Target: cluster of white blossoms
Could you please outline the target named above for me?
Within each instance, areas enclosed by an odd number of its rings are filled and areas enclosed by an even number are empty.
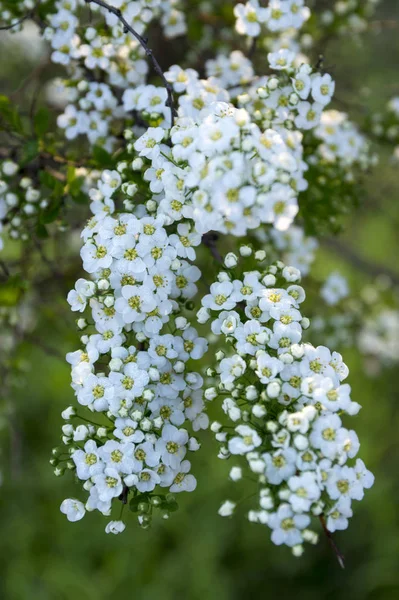
[[[56,12],[48,17],[49,24],[44,33],[44,37],[49,41],[52,49],[51,59],[54,63],[63,65],[67,70],[68,78],[64,83],[64,91],[69,102],[64,111],[58,118],[58,126],[65,130],[67,139],[73,139],[80,135],[85,135],[90,143],[104,146],[110,151],[115,145],[114,129],[115,122],[128,116],[120,99],[120,90],[125,90],[133,86],[140,90],[139,86],[144,86],[149,69],[144,50],[140,44],[124,27],[116,15],[94,2],[86,2],[82,0],[58,0],[55,4]],[[111,7],[120,10],[122,15],[140,36],[154,19],[160,20],[165,36],[171,38],[185,33],[186,29],[184,15],[179,9],[179,2],[175,0],[129,0],[125,2],[111,0],[107,4]],[[105,17],[106,29],[103,20],[92,19],[90,25],[81,32],[80,25],[83,6],[88,6],[93,13]],[[143,89],[142,105],[151,112],[151,98],[148,98],[149,90]],[[95,73],[101,73],[101,77],[96,80]]]
[[[229,104],[218,102],[200,114],[197,122],[193,118],[179,117],[171,131],[172,148],[160,145],[164,134],[162,128],[150,128],[134,145],[140,157],[150,159],[150,164],[143,177],[151,181],[151,189],[159,195],[153,197],[159,204],[158,214],[168,215],[170,222],[181,220],[184,216],[194,221],[196,231],[202,234],[212,230],[241,236],[263,223],[269,223],[279,230],[284,230],[289,227],[298,211],[297,190],[305,188],[300,144],[295,148],[290,147],[278,132],[270,129],[262,132],[250,119],[248,113]]]
[[[343,275],[338,272],[334,272],[329,275],[325,281],[320,291],[320,295],[326,303],[331,306],[335,305],[344,299],[348,297],[350,292],[347,280]]]
[[[353,178],[353,173],[350,168],[355,165],[365,170],[375,163],[376,158],[370,154],[370,146],[367,138],[360,133],[357,128],[348,118],[347,114],[336,110],[330,110],[322,112],[320,124],[314,131],[315,135],[321,142],[317,149],[318,158],[313,157],[309,160],[313,161],[321,159],[327,163],[337,164],[347,170],[347,174],[348,178]]]
[[[318,245],[316,238],[305,235],[303,229],[297,225],[293,225],[285,231],[280,231],[276,229],[271,229],[268,231],[264,229],[259,229],[255,231],[255,237],[262,245],[267,250],[268,256],[276,260],[281,259],[284,263],[295,267],[300,270],[302,276],[308,275],[312,264],[314,262]]]
[[[367,319],[358,336],[358,342],[359,348],[366,356],[375,358],[384,364],[391,366],[399,361],[399,311],[387,308],[382,310],[375,316]]]
[[[234,8],[234,12],[236,19],[235,28],[239,34],[251,37],[257,37],[261,35],[262,31],[266,29],[272,32],[279,32],[291,29],[300,29],[310,16],[310,10],[305,5],[303,0],[270,0],[264,8],[258,0],[248,0],[245,4],[239,3]]]
[[[239,106],[245,107],[255,121],[265,127],[279,127],[289,130],[306,131],[311,130],[318,126],[325,108],[331,101],[335,88],[335,83],[329,74],[323,74],[307,63],[305,58],[298,60],[298,54],[285,48],[268,54],[269,67],[276,72],[271,75],[254,79],[252,84],[244,90],[238,90],[237,100]]]
[[[48,200],[42,197],[42,192],[38,189],[33,181],[30,177],[21,174],[19,164],[12,160],[6,159],[0,163],[0,235],[3,227],[2,223],[6,221],[8,228],[8,234],[11,239],[19,239],[26,240],[30,237],[26,227],[26,220],[33,216],[38,214],[41,209],[45,209],[48,205]],[[0,236],[0,249],[2,249],[3,243]]]
[[[394,144],[398,144],[394,149],[393,157],[395,161],[399,161],[399,97],[395,96],[388,101],[385,112],[372,113],[369,125],[370,125],[372,133],[379,138]]]
[[[342,35],[353,34],[359,34],[363,32],[367,29],[369,20],[381,0],[339,0],[335,2],[331,2],[331,6],[322,11],[320,15],[320,25],[328,31],[333,30]],[[313,0],[313,3],[316,4],[317,0]]]
[[[230,470],[230,478],[235,482],[245,476],[259,483],[259,507],[248,514],[249,520],[266,525],[272,530],[271,539],[276,545],[287,544],[297,556],[303,552],[302,542],[316,542],[317,534],[309,528],[312,517],[320,517],[330,532],[346,528],[352,513],[352,500],[362,500],[365,488],[371,487],[374,479],[359,458],[353,463],[360,446],[356,433],[343,425],[342,416],[357,414],[361,406],[350,398],[350,386],[344,382],[349,372],[340,354],[322,346],[315,347],[302,341],[303,330],[309,327],[309,321],[301,315],[300,306],[306,296],[300,284],[300,272],[279,262],[269,267],[262,267],[265,255],[258,252],[248,262],[253,269],[243,272],[236,256],[227,254],[225,261],[227,268],[210,287],[210,294],[204,297],[198,316],[200,323],[209,321],[212,332],[226,341],[216,355],[216,385],[204,391],[207,398],[222,398],[222,408],[231,423],[227,426],[215,421],[211,426],[220,445],[219,457],[223,459],[240,456],[245,458],[245,463],[239,463]],[[230,516],[237,504],[229,499],[218,511],[223,516]],[[250,254],[243,248],[241,254]],[[235,272],[243,273],[237,279]]]
[[[113,498],[137,503],[140,524],[148,526],[153,505],[167,511],[169,502],[153,490],[165,488],[172,493],[195,490],[196,484],[186,453],[198,450],[199,444],[186,427],[195,432],[208,426],[208,418],[203,411],[202,377],[187,366],[187,361],[200,359],[207,349],[207,340],[201,338],[181,312],[197,291],[196,281],[201,277],[199,269],[191,264],[201,237],[186,224],[179,224],[176,233],[169,233],[161,216],[150,216],[143,205],[138,205],[135,212],[115,212],[113,196],[121,187],[121,177],[118,171],[104,171],[97,187],[91,191],[93,216],[82,233],[84,244],[81,251],[83,266],[91,279],[79,279],[68,297],[72,310],[82,312],[88,309],[90,316],[78,320],[78,327],[85,332],[81,339],[83,349],[70,353],[67,358],[72,367],[72,384],[80,407],[78,413],[72,407],[64,412],[63,440],[70,458],[67,466],[75,470],[89,496],[85,506],[87,510],[99,509],[105,515],[110,514]],[[86,511],[82,502],[68,499],[61,507],[71,521],[81,518]],[[64,472],[59,459],[55,458],[56,474]],[[119,532],[120,527],[109,526],[106,531]]]
[[[149,68],[145,49],[120,20],[121,14],[140,36],[154,19],[159,20],[167,38],[183,34],[187,28],[178,0],[110,0],[106,4],[122,12],[117,15],[91,0],[56,0],[43,36],[50,42],[52,62],[66,67],[65,93],[67,104],[57,123],[69,141],[85,135],[89,143],[123,155],[115,170],[83,174],[93,216],[83,230],[82,262],[87,276],[79,279],[67,297],[72,310],[83,315],[76,321],[81,334],[81,348],[68,354],[76,403],[63,412],[62,447],[56,448],[52,460],[57,476],[70,469],[88,495],[85,501],[67,498],[60,507],[70,521],[80,520],[87,511],[97,510],[111,518],[105,531],[119,534],[126,527],[120,516],[127,502],[143,527],[148,527],[156,507],[166,517],[176,508],[175,493],[195,490],[196,482],[188,457],[201,446],[195,434],[209,425],[204,403],[220,396],[229,425],[213,424],[222,457],[243,456],[242,463],[231,468],[231,480],[238,481],[247,469],[260,486],[258,509],[249,513],[250,520],[269,525],[274,543],[290,545],[299,556],[304,541],[314,542],[317,536],[309,527],[312,516],[319,516],[331,532],[346,527],[353,499],[360,500],[374,479],[359,459],[353,464],[359,445],[356,433],[343,427],[341,416],[356,414],[361,407],[350,399],[350,386],[343,382],[349,372],[338,353],[303,342],[302,335],[310,322],[299,311],[306,294],[298,283],[313,261],[318,242],[293,223],[299,209],[298,197],[308,189],[307,170],[322,161],[349,167],[370,165],[367,143],[344,114],[326,110],[336,88],[332,77],[301,54],[297,34],[311,15],[303,0],[270,0],[265,7],[256,0],[230,7],[236,18],[236,31],[251,38],[269,35],[266,75],[257,78],[252,61],[239,50],[221,53],[206,61],[204,79],[198,70],[172,65],[163,76],[157,67],[158,85],[147,82]],[[201,239],[208,246],[210,232],[249,237],[286,262],[264,268],[265,250],[254,253],[249,245],[240,249],[253,268],[245,270],[234,253],[226,256],[225,268],[203,299],[197,320],[225,343],[216,354],[217,368],[206,370],[215,383],[204,392],[203,376],[193,370],[192,361],[202,359],[209,345],[188,320],[202,274],[194,262]],[[6,185],[14,164],[7,160],[1,167],[5,183],[0,182],[0,219],[15,206]],[[27,177],[17,203],[25,214],[42,199]],[[327,282],[321,293],[331,305],[345,296],[344,284],[336,279]],[[228,500],[219,512],[229,516],[236,504]],[[90,25],[82,27],[82,17],[92,11]],[[10,220],[12,232],[19,227],[15,216]],[[34,9],[27,0],[20,7]],[[170,86],[176,101],[172,107]]]

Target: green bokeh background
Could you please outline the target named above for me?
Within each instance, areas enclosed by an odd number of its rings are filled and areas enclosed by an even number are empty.
[[[270,543],[268,529],[245,520],[246,504],[234,519],[223,519],[216,514],[221,501],[227,497],[241,497],[226,479],[230,465],[216,459],[217,446],[209,433],[204,434],[202,451],[193,456],[193,470],[198,480],[197,492],[179,496],[180,510],[168,521],[156,519],[151,530],[143,531],[137,526],[132,514],[124,535],[114,536],[104,534],[105,519],[99,514],[89,513],[81,522],[70,524],[58,509],[64,497],[79,496],[81,490],[70,475],[56,479],[48,462],[52,446],[58,445],[61,425],[60,411],[73,400],[67,364],[33,344],[25,343],[22,356],[28,366],[27,382],[7,400],[14,406],[16,416],[14,436],[4,427],[0,438],[3,447],[4,481],[0,491],[0,598],[6,600],[236,600],[258,598],[294,598],[298,600],[331,600],[338,598],[356,600],[394,600],[399,597],[399,440],[398,381],[396,368],[384,369],[379,377],[368,378],[364,361],[356,350],[345,349],[345,359],[349,366],[354,399],[364,406],[353,425],[361,440],[361,456],[376,476],[376,483],[361,503],[354,503],[355,513],[348,531],[336,534],[335,538],[346,557],[346,570],[340,569],[328,544],[321,534],[317,547],[308,547],[304,557],[295,560],[288,549],[275,547]],[[363,105],[380,110],[388,99],[399,92],[399,27],[385,28],[379,35],[368,34],[361,47],[348,37],[330,42],[325,50],[327,68],[337,80],[337,108],[347,110],[354,118],[362,116]],[[381,163],[366,181],[366,191],[361,210],[348,219],[344,242],[360,256],[398,272],[399,181],[396,167],[390,162],[391,149],[381,149]],[[78,347],[73,317],[63,299],[72,281],[50,282],[41,289],[40,318],[36,332],[42,341],[62,354]],[[322,279],[334,268],[340,268],[349,277],[353,290],[372,280],[330,250],[321,248],[314,271]],[[1,93],[9,93],[34,66],[14,49],[0,65]],[[399,20],[398,0],[382,2],[376,19]],[[17,455],[9,452],[10,444],[19,445]],[[359,92],[365,86],[370,89],[369,97]]]

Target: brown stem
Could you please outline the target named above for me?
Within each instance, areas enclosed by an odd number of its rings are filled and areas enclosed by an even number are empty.
[[[0,30],[10,30],[23,22],[27,19],[31,17],[33,13],[31,12],[30,12],[18,20],[14,22],[9,25],[0,27]]]
[[[399,274],[384,266],[371,262],[360,256],[351,248],[338,239],[332,238],[323,238],[321,244],[335,252],[352,265],[368,275],[375,277],[382,275],[389,277],[393,284],[397,286],[399,285]]]
[[[223,264],[223,259],[216,245],[216,243],[219,238],[219,234],[211,230],[202,236],[202,240],[203,244],[209,248],[214,259],[219,263]]]
[[[164,86],[167,92],[168,98],[165,105],[170,108],[171,114],[171,127],[173,127],[174,122],[174,118],[177,114],[174,106],[173,89],[171,85],[167,80],[158,62],[153,53],[153,51],[147,44],[147,40],[144,38],[137,32],[133,29],[123,16],[121,10],[114,7],[101,0],[85,0],[86,4],[94,3],[116,16],[123,25],[125,33],[130,32],[138,41],[144,50],[148,58],[152,63],[154,70],[162,80]]]
[[[321,515],[320,514],[319,519],[329,543],[331,546],[335,554],[339,564],[342,569],[344,569],[345,568],[344,557],[334,540],[331,532],[328,530],[324,516],[325,515]]]

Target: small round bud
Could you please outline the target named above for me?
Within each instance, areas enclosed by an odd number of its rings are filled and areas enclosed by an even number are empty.
[[[252,255],[252,248],[248,246],[244,245],[239,248],[240,255],[244,257],[248,257]]]
[[[276,77],[272,77],[268,80],[267,85],[268,89],[274,91],[279,85],[279,81]]]
[[[132,162],[132,169],[136,171],[137,171],[141,170],[144,164],[144,162],[142,158],[138,157],[139,158],[135,158]]]
[[[102,291],[109,289],[110,285],[110,283],[105,279],[100,279],[97,284],[98,289]]]
[[[109,295],[104,298],[104,305],[109,308],[113,306],[115,302],[115,300],[114,296],[110,295]]]
[[[252,412],[255,417],[259,418],[263,418],[267,413],[267,412],[264,406],[260,404],[255,404],[252,408]]]
[[[233,268],[237,265],[238,261],[238,259],[236,255],[234,253],[230,252],[226,255],[226,256],[224,260],[224,265],[228,268]]]
[[[88,326],[86,319],[82,318],[81,318],[77,320],[77,325],[78,329],[83,330]]]
[[[280,386],[278,382],[272,382],[267,385],[266,391],[269,398],[276,398],[279,396],[280,392]]]

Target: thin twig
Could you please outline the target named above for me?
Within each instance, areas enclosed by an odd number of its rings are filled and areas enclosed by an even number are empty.
[[[336,544],[333,538],[332,534],[327,527],[325,519],[323,515],[319,515],[319,519],[329,543],[331,546],[337,558],[339,564],[342,569],[345,569],[344,557],[343,555]]]
[[[173,128],[174,118],[177,114],[174,105],[173,88],[164,75],[163,71],[153,53],[152,49],[147,44],[148,40],[144,38],[137,32],[133,28],[123,16],[121,10],[112,6],[101,0],[85,0],[86,4],[89,4],[93,3],[103,8],[116,16],[123,25],[125,33],[130,32],[141,45],[152,64],[155,71],[162,80],[164,86],[167,92],[167,97],[166,106],[170,108],[171,114],[171,125]]]
[[[23,22],[32,16],[32,12],[30,12],[18,20],[11,24],[6,26],[2,26],[1,25],[0,30],[10,30]]]
[[[55,348],[48,345],[40,339],[33,334],[31,334],[25,331],[23,334],[23,340],[30,343],[30,344],[39,348],[47,355],[53,358],[60,360],[65,365],[65,359],[64,355]]]
[[[251,43],[250,47],[248,51],[248,58],[251,59],[252,59],[256,51],[257,47],[257,43],[258,39],[257,37],[253,37]]]
[[[219,263],[223,264],[223,259],[216,245],[217,240],[219,239],[219,234],[211,230],[202,236],[202,240],[203,244],[209,248],[214,259]]]
[[[394,285],[399,286],[399,274],[384,266],[371,262],[359,255],[350,247],[339,240],[334,238],[322,238],[322,244],[335,252],[348,262],[361,271],[370,276],[377,277],[380,275],[388,276]]]
[[[0,265],[7,279],[10,277],[10,272],[6,263],[2,260],[0,260]]]

